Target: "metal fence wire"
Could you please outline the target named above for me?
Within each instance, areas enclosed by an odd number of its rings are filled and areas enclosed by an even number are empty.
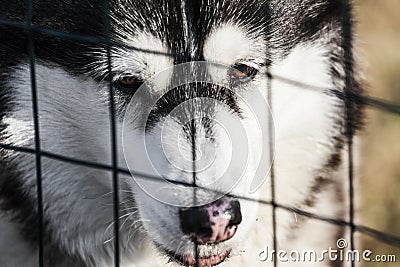
[[[112,63],[111,50],[113,46],[127,46],[111,39],[109,12],[110,8],[108,0],[104,0],[103,10],[104,30],[103,28],[105,38],[63,32],[40,27],[32,23],[33,7],[33,0],[27,0],[27,23],[5,20],[0,18],[0,25],[25,29],[28,35],[30,71],[35,144],[35,148],[13,146],[5,143],[0,143],[0,148],[35,155],[36,159],[37,203],[39,230],[38,228],[39,266],[44,267],[44,237],[42,178],[42,157],[69,163],[112,172],[114,223],[114,260],[115,267],[120,266],[119,221],[120,202],[119,191],[119,174],[133,175],[138,178],[159,181],[160,177],[150,175],[121,168],[118,166],[116,122],[116,114],[114,100],[114,90],[112,81],[111,68]],[[107,165],[68,157],[64,155],[56,154],[41,149],[41,143],[39,127],[40,123],[38,112],[38,103],[35,68],[35,44],[34,37],[37,33],[89,43],[101,44],[106,45],[108,70],[107,78],[109,83],[109,99],[110,107],[109,112],[111,128],[111,153],[112,165]],[[354,182],[352,129],[351,125],[354,103],[375,108],[390,113],[400,115],[400,105],[354,93],[352,89],[352,56],[351,47],[352,33],[351,4],[349,0],[342,0],[345,2],[343,10],[342,32],[344,41],[345,69],[346,84],[344,92],[334,88],[321,88],[282,77],[274,75],[268,71],[268,92],[271,92],[271,81],[275,79],[288,84],[294,85],[305,90],[323,90],[334,94],[345,103],[346,132],[347,142],[348,178],[349,190],[348,195],[350,203],[349,212],[349,220],[326,217],[296,208],[283,205],[275,201],[275,175],[273,165],[271,171],[271,180],[272,200],[254,199],[240,195],[224,194],[240,199],[257,202],[264,205],[271,205],[273,212],[273,249],[277,251],[276,230],[276,209],[282,209],[303,216],[335,225],[348,227],[350,231],[350,249],[355,250],[354,237],[355,231],[364,234],[395,247],[400,247],[400,237],[361,225],[354,224]],[[190,22],[192,14],[191,0],[185,0],[187,17]],[[155,54],[163,54],[157,51],[147,50],[130,46],[129,49]],[[197,186],[194,179],[193,184],[164,179],[172,183],[188,186]],[[195,253],[197,267],[198,254],[197,243]],[[279,264],[274,259],[274,265]]]

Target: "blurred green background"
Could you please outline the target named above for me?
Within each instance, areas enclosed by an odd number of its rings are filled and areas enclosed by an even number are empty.
[[[360,134],[361,148],[358,166],[359,173],[357,183],[357,207],[356,222],[385,232],[400,236],[400,117],[374,109],[368,108],[365,130]],[[365,77],[368,93],[371,96],[400,103],[400,0],[354,0],[354,12],[357,22],[355,29],[359,42],[355,45],[358,55],[358,61]],[[359,235],[360,239],[360,245],[362,249],[370,249],[376,254],[396,254],[397,263],[363,263],[362,266],[400,266],[400,248],[390,246],[363,235]]]

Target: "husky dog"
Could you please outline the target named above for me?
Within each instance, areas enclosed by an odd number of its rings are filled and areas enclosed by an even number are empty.
[[[346,219],[345,197],[346,165],[342,155],[346,151],[345,141],[360,125],[361,109],[355,105],[350,107],[354,116],[346,119],[346,106],[341,96],[350,80],[352,93],[361,93],[361,87],[355,78],[351,50],[351,37],[342,33],[344,1],[330,0],[195,0],[111,0],[107,7],[101,0],[33,1],[31,32],[27,28],[29,18],[27,1],[15,0],[0,3],[0,179],[0,266],[38,266],[38,230],[37,163],[41,166],[44,258],[45,266],[113,266],[115,244],[112,167],[115,159],[122,170],[129,168],[133,175],[119,172],[119,227],[121,266],[216,266],[273,266],[273,255],[280,265],[299,266],[341,266],[343,262],[326,259],[293,261],[278,258],[274,250],[297,251],[337,249],[337,238],[346,238],[345,228],[293,213],[290,208],[302,209],[325,217]],[[116,158],[112,157],[109,86],[114,89],[116,144]],[[35,140],[35,125],[33,117],[32,81],[37,91],[39,140]],[[186,69],[191,80],[175,80],[176,74]],[[40,141],[41,157],[36,162],[35,141]],[[80,164],[69,159],[100,164],[102,168]],[[153,176],[148,182],[135,172]],[[206,80],[200,81],[191,76],[194,71]],[[170,183],[157,185],[165,177]],[[266,205],[273,200],[278,206]]]

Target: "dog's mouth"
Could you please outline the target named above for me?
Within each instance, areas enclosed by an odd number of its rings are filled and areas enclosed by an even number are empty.
[[[184,266],[197,266],[201,267],[210,266],[215,266],[221,263],[227,259],[231,252],[231,249],[221,251],[217,251],[217,253],[207,256],[202,256],[197,258],[197,262],[195,257],[191,255],[183,255],[176,252],[170,251],[166,249],[163,249],[168,256],[169,256],[171,261],[174,261]]]

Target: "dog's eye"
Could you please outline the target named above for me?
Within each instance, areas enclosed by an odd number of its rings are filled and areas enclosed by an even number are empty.
[[[143,83],[143,80],[133,76],[125,76],[120,78],[114,83],[117,89],[125,93],[130,94],[134,94],[139,88]]]
[[[255,76],[258,72],[258,71],[259,70],[254,67],[244,64],[236,64],[232,67],[231,72],[231,76],[236,79],[240,79],[251,78]]]

